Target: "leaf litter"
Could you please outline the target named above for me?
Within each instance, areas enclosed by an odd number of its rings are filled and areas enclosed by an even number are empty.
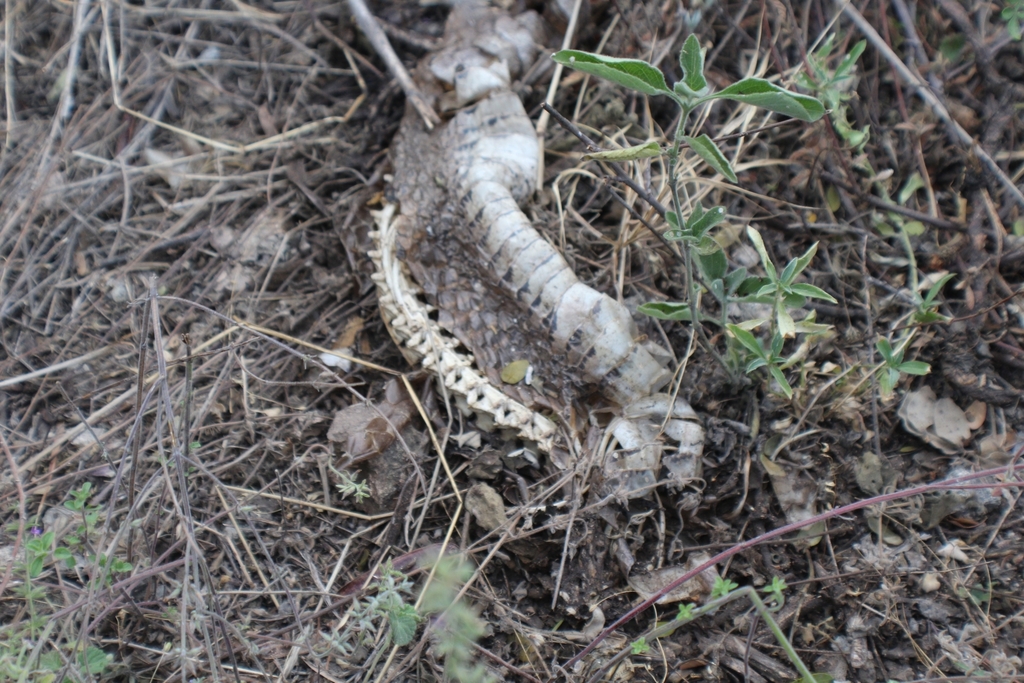
[[[9,16],[6,145],[0,157],[0,250],[4,264],[0,322],[0,420],[4,425],[0,557],[25,558],[25,539],[49,529],[104,549],[132,566],[100,585],[98,557],[73,546],[81,572],[62,569],[49,556],[37,583],[63,616],[37,649],[90,675],[233,676],[225,662],[282,679],[323,671],[341,681],[442,671],[433,649],[414,650],[426,626],[397,619],[398,656],[345,660],[323,634],[350,617],[351,599],[373,599],[372,579],[388,559],[421,586],[430,565],[409,559],[439,548],[458,509],[453,481],[480,525],[454,526],[453,539],[481,568],[467,592],[491,630],[481,641],[498,680],[518,677],[509,665],[541,680],[629,606],[636,577],[651,577],[640,594],[651,596],[703,552],[865,495],[1012,461],[1019,443],[1024,323],[1015,301],[1024,262],[1020,209],[983,168],[941,134],[918,134],[944,124],[912,97],[904,120],[891,80],[859,67],[846,104],[849,125],[867,141],[856,151],[819,124],[801,127],[720,103],[708,110],[702,131],[742,165],[740,194],[721,189],[697,153],[684,161],[691,197],[726,206],[730,227],[756,223],[772,256],[783,263],[821,242],[807,277],[839,302],[808,304],[837,334],[808,346],[787,376],[801,380],[792,403],[756,384],[733,386],[699,348],[688,357],[689,324],[636,319],[641,333],[671,349],[693,417],[651,418],[627,456],[660,452],[662,467],[623,489],[635,466],[606,469],[595,459],[615,408],[597,401],[565,423],[582,470],[573,477],[519,456],[523,445],[499,431],[487,433],[405,362],[383,328],[368,275],[369,216],[384,192],[387,147],[403,113],[400,93],[343,8],[282,3],[242,4],[211,11],[192,2],[76,17],[74,5],[14,2]],[[972,675],[1020,676],[1024,634],[1012,619],[1020,592],[1021,512],[1014,492],[992,479],[979,489],[942,493],[815,531],[824,541],[804,550],[782,542],[745,551],[717,571],[742,584],[763,585],[779,574],[794,584],[792,630],[815,670],[857,681]],[[549,127],[547,165],[544,189],[530,211],[582,279],[621,301],[678,300],[682,272],[635,218],[607,195],[605,159],[581,160],[575,137]],[[990,12],[984,32],[957,7],[935,2],[918,12],[916,42],[893,20],[889,38],[899,53],[964,35],[971,49],[927,63],[957,120],[974,119],[989,149],[1011,174],[1021,129],[998,96],[1015,90],[1022,63],[1011,42],[980,40],[1005,28]],[[750,71],[749,50],[780,74],[804,39],[825,35],[828,12],[797,6],[797,19],[732,2],[706,12],[695,33],[708,50],[710,84],[720,91]],[[636,654],[619,675],[789,680],[758,656],[784,661],[761,625],[738,651],[727,637],[745,611],[732,605],[659,643],[665,658]],[[598,82],[564,75],[553,105],[625,155],[641,187],[663,187],[662,169],[643,158],[667,143],[668,108]],[[914,310],[907,246],[925,284],[950,271],[960,276],[938,299],[949,322],[924,327],[912,356],[933,366],[926,380],[899,378],[900,407],[876,402],[867,368],[876,335],[903,329]],[[576,46],[630,58],[679,52],[683,18],[654,3],[594,3]],[[445,10],[394,1],[373,7],[409,63],[441,35]],[[23,577],[0,562],[0,648],[24,641]],[[372,484],[371,508],[332,494],[334,475],[319,468],[325,460]],[[698,422],[708,430],[700,449],[676,460],[660,431]],[[531,112],[546,96],[550,71],[540,59],[514,85]],[[86,482],[97,525],[80,533],[59,519]],[[318,365],[322,348],[409,375],[423,413],[399,380],[363,365]],[[777,431],[792,437],[815,428],[779,459],[761,461]],[[738,231],[728,257],[754,271],[761,267]],[[861,38],[843,17],[834,45],[846,50]],[[493,494],[471,495],[470,463]],[[619,648],[642,631],[640,620],[623,628]],[[218,622],[248,625],[213,638]],[[628,199],[645,220],[658,220],[645,204]],[[90,657],[74,657],[80,632]],[[111,63],[121,109],[112,102]],[[753,48],[765,27],[773,40]],[[880,54],[869,44],[860,64]],[[544,57],[561,41],[551,33]]]

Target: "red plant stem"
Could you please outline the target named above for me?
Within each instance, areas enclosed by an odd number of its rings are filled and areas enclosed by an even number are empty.
[[[870,506],[934,491],[968,488],[997,488],[1001,486],[1024,486],[1020,480],[1004,481],[989,486],[981,485],[957,486],[962,482],[1005,474],[1009,480],[1016,471],[1024,470],[1021,465],[1015,465],[1020,449],[1010,466],[995,468],[933,483],[864,499],[820,514],[808,519],[786,525],[735,545],[682,575],[665,586],[652,596],[627,612],[606,628],[588,645],[564,665],[564,670],[571,670],[573,666],[594,649],[599,643],[625,623],[651,606],[661,598],[705,570],[743,551],[770,540],[826,520]]]

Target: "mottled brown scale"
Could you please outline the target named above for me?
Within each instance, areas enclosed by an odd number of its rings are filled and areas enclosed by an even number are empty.
[[[394,192],[402,213],[394,225],[401,257],[428,300],[438,309],[438,322],[471,351],[478,367],[494,384],[527,405],[563,408],[577,396],[582,383],[588,382],[622,405],[655,392],[671,376],[639,342],[636,325],[623,305],[581,283],[561,255],[533,227],[520,208],[532,196],[539,158],[536,136],[522,104],[507,86],[493,86],[509,73],[508,59],[516,54],[523,64],[523,31],[532,32],[529,12],[515,20],[480,7],[456,9],[446,33],[454,42],[422,63],[417,75],[438,104],[465,105],[453,117],[429,134],[417,116],[406,115],[393,147],[395,167]],[[543,385],[542,394],[534,387],[501,385],[498,375],[505,365],[527,359]],[[455,92],[444,93],[438,79],[448,79]],[[481,76],[482,91],[469,76]]]
[[[436,138],[428,134],[412,116],[406,118],[393,146],[396,181],[392,184],[403,214],[398,220],[400,254],[431,304],[438,308],[438,323],[457,338],[474,355],[478,367],[494,385],[525,405],[563,411],[575,393],[576,379],[568,371],[562,357],[552,354],[550,335],[542,326],[526,324],[530,317],[493,282],[494,275],[476,253],[476,245],[461,240],[459,227],[466,219],[446,188],[438,184],[443,169],[437,161],[443,157]],[[534,368],[534,375],[543,380],[543,393],[526,384],[508,385],[500,381],[500,370],[515,360],[528,360]]]

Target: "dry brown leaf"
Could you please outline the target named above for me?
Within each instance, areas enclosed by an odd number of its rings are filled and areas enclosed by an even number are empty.
[[[466,508],[481,527],[489,531],[499,528],[507,522],[507,516],[501,496],[497,491],[487,484],[483,483],[476,483],[466,494]]]
[[[799,470],[791,471],[767,457],[764,453],[772,452],[780,437],[776,436],[769,439],[760,458],[760,462],[768,474],[778,501],[789,523],[801,522],[818,514],[816,508],[818,487],[817,482],[801,474]],[[812,547],[818,543],[825,528],[823,521],[801,530],[797,543],[802,546]]]
[[[868,494],[877,495],[894,486],[897,479],[897,474],[885,459],[868,450],[855,465],[855,476],[858,486]]]
[[[934,429],[936,436],[949,442],[958,447],[964,446],[971,439],[971,432],[966,415],[952,399],[944,398],[937,401],[934,408]]]
[[[934,409],[936,398],[933,390],[928,385],[906,395],[899,409],[898,414],[902,421],[905,429],[912,434],[923,438],[927,429],[933,425],[934,419]]]
[[[410,421],[415,410],[415,406],[395,380],[391,380],[386,387],[385,399],[375,407],[367,404],[356,404],[339,411],[335,416],[327,435],[328,440],[339,444],[344,454],[351,458],[349,464],[376,457],[396,440],[398,434]]]
[[[674,581],[696,567],[711,559],[706,552],[691,553],[683,566],[671,566],[628,577],[628,584],[645,600],[651,598],[665,586]],[[658,600],[657,604],[664,604],[683,601],[700,603],[709,595],[719,575],[715,567],[710,567],[684,583]]]
[[[906,430],[947,455],[953,455],[960,452],[972,436],[967,416],[952,399],[946,398],[937,400],[934,391],[927,385],[918,390],[907,394],[901,404],[898,414]]]
[[[349,348],[353,346],[360,331],[364,328],[365,322],[363,318],[359,316],[352,316],[346,322],[342,331],[332,349],[338,350],[344,348]]]
[[[987,405],[985,402],[976,400],[964,411],[967,419],[969,428],[973,431],[978,429],[984,424],[987,414]]]

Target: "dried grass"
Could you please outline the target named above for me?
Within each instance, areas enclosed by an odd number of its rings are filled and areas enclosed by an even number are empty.
[[[878,444],[907,481],[941,476],[947,462],[909,449],[891,406],[875,404],[868,364],[875,331],[904,325],[902,246],[879,236],[870,222],[871,191],[829,127],[778,126],[749,108],[711,108],[701,129],[724,143],[743,178],[740,188],[715,181],[697,163],[686,168],[688,199],[726,205],[733,230],[757,220],[779,261],[824,242],[812,277],[842,302],[817,308],[840,334],[808,352],[801,394],[793,406],[729,386],[677,325],[648,326],[687,367],[680,388],[709,418],[704,496],[660,497],[621,512],[588,495],[597,467],[564,473],[528,468],[500,473],[510,523],[486,536],[460,511],[469,473],[502,439],[480,435],[404,363],[379,318],[370,273],[367,208],[379,200],[387,147],[402,114],[400,95],[337,2],[136,5],[108,0],[75,3],[5,0],[5,147],[0,155],[0,493],[0,550],[21,551],[39,526],[75,535],[51,516],[88,481],[98,518],[73,571],[48,567],[35,581],[46,596],[32,607],[16,592],[26,584],[9,557],[0,574],[0,643],[57,655],[71,680],[90,680],[76,653],[88,645],[113,655],[106,676],[134,680],[405,680],[441,677],[427,636],[398,652],[377,641],[355,662],[332,655],[321,635],[340,625],[371,571],[389,557],[413,570],[425,549],[452,542],[476,557],[477,570],[461,591],[484,610],[492,631],[483,645],[493,670],[510,678],[549,679],[594,633],[588,608],[625,613],[622,548],[653,568],[680,562],[687,551],[727,547],[782,518],[756,464],[768,432],[785,435],[787,465],[820,483],[823,504],[842,504],[863,496],[850,475],[862,451]],[[1020,643],[1020,509],[1014,497],[997,514],[962,517],[927,533],[891,520],[909,544],[899,554],[876,540],[859,517],[833,529],[821,546],[804,554],[784,545],[742,553],[729,568],[750,582],[785,573],[799,592],[781,619],[819,669],[864,656],[851,678],[947,675],[967,663],[1010,678]],[[923,166],[930,181],[926,201],[907,203],[934,227],[917,245],[922,271],[956,270],[962,282],[946,310],[960,317],[951,329],[923,329],[914,348],[951,392],[989,391],[991,429],[1005,437],[1021,427],[1019,393],[1024,325],[1015,301],[1024,249],[1009,232],[1021,215],[996,178],[987,177],[933,129],[926,111],[869,63],[852,114],[876,136],[867,151],[874,169],[893,169],[895,187]],[[548,200],[533,210],[585,280],[628,301],[683,298],[679,266],[636,216],[612,203],[603,188],[613,169],[581,161],[574,138],[553,128],[546,139]],[[327,426],[336,410],[383,395],[386,381],[402,373],[431,439],[398,438],[395,459],[410,485],[361,509],[332,491]],[[823,2],[795,8],[802,23],[785,21],[782,6],[735,3],[706,11],[715,86],[747,74],[796,74],[801,56],[831,18]],[[566,73],[553,102],[602,145],[663,138],[672,114],[660,104]],[[614,1],[580,42],[609,54],[659,57],[668,69],[684,31],[680,17],[655,5]],[[748,666],[739,638],[722,636],[744,617],[736,608],[635,663],[658,673],[705,670],[708,677],[744,676]],[[397,1],[373,7],[389,32],[413,46],[433,44],[442,13]],[[944,95],[992,123],[984,145],[1017,149],[1020,112],[1007,119],[961,80]],[[987,49],[979,83],[991,93],[1021,62],[1003,40],[969,40]],[[359,328],[346,352],[362,363],[343,373],[315,355],[334,348],[347,326]],[[579,451],[590,458],[598,451],[602,415],[580,414]],[[634,167],[632,180],[666,202],[665,170]],[[943,536],[959,537],[972,552],[968,566],[937,554]],[[522,87],[530,107],[543,102],[550,74]],[[919,578],[933,571],[944,578],[942,597],[917,590]],[[623,200],[649,223],[658,214],[624,187]],[[90,554],[130,561],[131,570],[113,574]],[[932,15],[919,20],[929,46],[942,38]],[[780,658],[760,630],[750,646]],[[1012,177],[1020,156],[994,155]],[[991,353],[981,366],[968,363],[978,347]],[[957,383],[969,374],[988,378],[980,387]],[[832,187],[843,205],[829,208]]]

